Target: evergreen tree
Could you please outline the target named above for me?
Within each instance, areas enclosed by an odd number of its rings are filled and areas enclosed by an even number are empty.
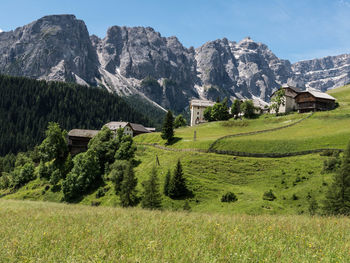
[[[174,119],[173,115],[171,111],[168,111],[164,120],[161,136],[162,138],[167,140],[167,143],[170,143],[172,140],[174,136]]]
[[[312,214],[312,216],[316,214],[318,209],[318,204],[316,200],[312,195],[308,201],[309,207],[308,205],[308,210],[310,214],[311,216]]]
[[[235,99],[232,105],[231,109],[231,113],[235,118],[236,119],[238,118],[241,111],[241,104],[240,100],[236,99]]]
[[[252,101],[253,100],[245,100],[241,105],[241,109],[245,118],[253,118],[255,114],[254,111],[255,110],[254,105]]]
[[[165,178],[163,191],[164,195],[169,196],[169,189],[171,178],[171,174],[170,170],[168,170]]]
[[[125,172],[122,183],[121,184],[120,197],[121,205],[124,207],[136,206],[138,204],[139,200],[137,196],[136,185],[137,187],[137,179],[134,174],[133,168],[130,162],[129,162],[125,170]]]
[[[178,160],[176,167],[174,171],[174,174],[170,181],[169,188],[169,197],[174,198],[181,198],[187,195],[188,194],[188,190],[186,184],[185,178],[183,177],[183,173],[182,166],[180,160]]]
[[[329,188],[326,197],[324,209],[326,213],[330,214],[343,215],[350,215],[350,141],[343,155],[341,167],[337,173],[335,174],[333,183]]]
[[[161,194],[159,188],[159,181],[156,168],[154,166],[148,180],[145,182],[143,184],[144,189],[143,193],[143,197],[141,203],[141,204],[143,208],[154,209],[160,209],[162,205]]]

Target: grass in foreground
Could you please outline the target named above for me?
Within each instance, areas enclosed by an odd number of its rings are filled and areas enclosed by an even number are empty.
[[[38,202],[0,200],[0,262],[192,262],[350,262],[350,237],[348,233],[350,222],[349,218],[337,217],[328,218],[299,216],[249,216],[245,215],[229,216],[213,214],[149,211],[137,209],[125,209],[94,207]]]

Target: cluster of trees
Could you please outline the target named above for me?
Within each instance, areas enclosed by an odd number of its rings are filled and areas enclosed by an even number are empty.
[[[131,136],[124,135],[122,129],[118,130],[116,134],[105,126],[89,143],[87,151],[72,157],[69,153],[66,138],[67,132],[61,129],[57,123],[50,122],[46,131],[46,138],[31,152],[8,155],[0,159],[0,189],[6,189],[10,188],[15,190],[37,178],[45,181],[50,185],[53,192],[62,190],[64,197],[64,201],[71,202],[79,201],[83,196],[104,186],[109,181],[113,183],[115,194],[120,196],[120,204],[124,207],[135,206],[140,203],[143,208],[158,209],[162,208],[162,198],[159,180],[156,168],[154,167],[147,180],[142,183],[143,190],[140,195],[136,189],[138,182],[134,172],[137,162],[134,158],[136,149]],[[180,198],[186,196],[189,192],[186,185],[180,161],[178,161],[173,176],[168,172],[165,182],[166,195],[172,198]],[[103,195],[102,191],[97,191],[98,196]]]
[[[255,117],[255,110],[256,110],[252,101],[253,100],[247,100],[243,101],[243,102],[237,99],[234,100],[231,107],[231,114],[230,112],[227,98],[226,98],[221,102],[219,102],[215,103],[215,105],[211,107],[207,107],[204,112],[204,116],[205,120],[209,121],[220,121],[227,120],[233,117],[236,119],[240,117],[242,115],[246,118],[251,118]]]
[[[151,108],[149,105],[138,103],[137,110],[123,99],[101,88],[81,86],[76,84],[59,82],[52,82],[40,81],[22,77],[12,77],[0,75],[0,124],[0,156],[10,153],[16,153],[20,151],[27,151],[42,141],[45,135],[45,130],[49,122],[52,121],[59,123],[61,127],[68,130],[73,128],[94,129],[100,129],[106,122],[114,120],[126,120],[151,126],[156,124],[143,114],[153,114],[152,119],[159,114],[164,115],[162,113],[145,110]]]

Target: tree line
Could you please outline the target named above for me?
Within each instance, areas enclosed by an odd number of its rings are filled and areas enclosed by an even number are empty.
[[[26,151],[43,140],[45,130],[49,122],[52,121],[59,123],[61,127],[68,130],[73,128],[92,129],[100,129],[106,122],[123,120],[133,122],[140,123],[146,126],[155,126],[159,127],[158,123],[153,123],[153,117],[162,114],[158,111],[145,110],[151,107],[147,104],[138,103],[137,107],[116,95],[110,93],[106,90],[101,88],[81,86],[73,83],[39,81],[23,77],[13,77],[0,75],[0,123],[0,156],[11,152],[16,153],[20,151]],[[152,120],[144,114],[152,115]],[[154,118],[156,121],[161,122],[160,118]]]

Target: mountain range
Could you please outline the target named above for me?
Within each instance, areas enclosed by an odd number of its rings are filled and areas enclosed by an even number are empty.
[[[269,101],[271,93],[285,83],[303,88],[313,88],[323,91],[347,84],[350,80],[350,54],[303,61],[292,64],[287,60],[280,59],[264,44],[255,42],[248,37],[238,42],[231,41],[225,38],[208,42],[197,48],[185,48],[175,36],[165,38],[151,27],[127,27],[113,26],[108,29],[106,36],[102,39],[94,35],[90,35],[84,22],[73,15],[50,15],[12,31],[0,33],[0,73],[15,76],[23,76],[39,79],[73,82],[85,85],[99,86],[123,96],[137,95],[159,107],[181,112],[186,108],[191,98],[214,99],[218,97],[241,98],[251,98],[257,100]]]

